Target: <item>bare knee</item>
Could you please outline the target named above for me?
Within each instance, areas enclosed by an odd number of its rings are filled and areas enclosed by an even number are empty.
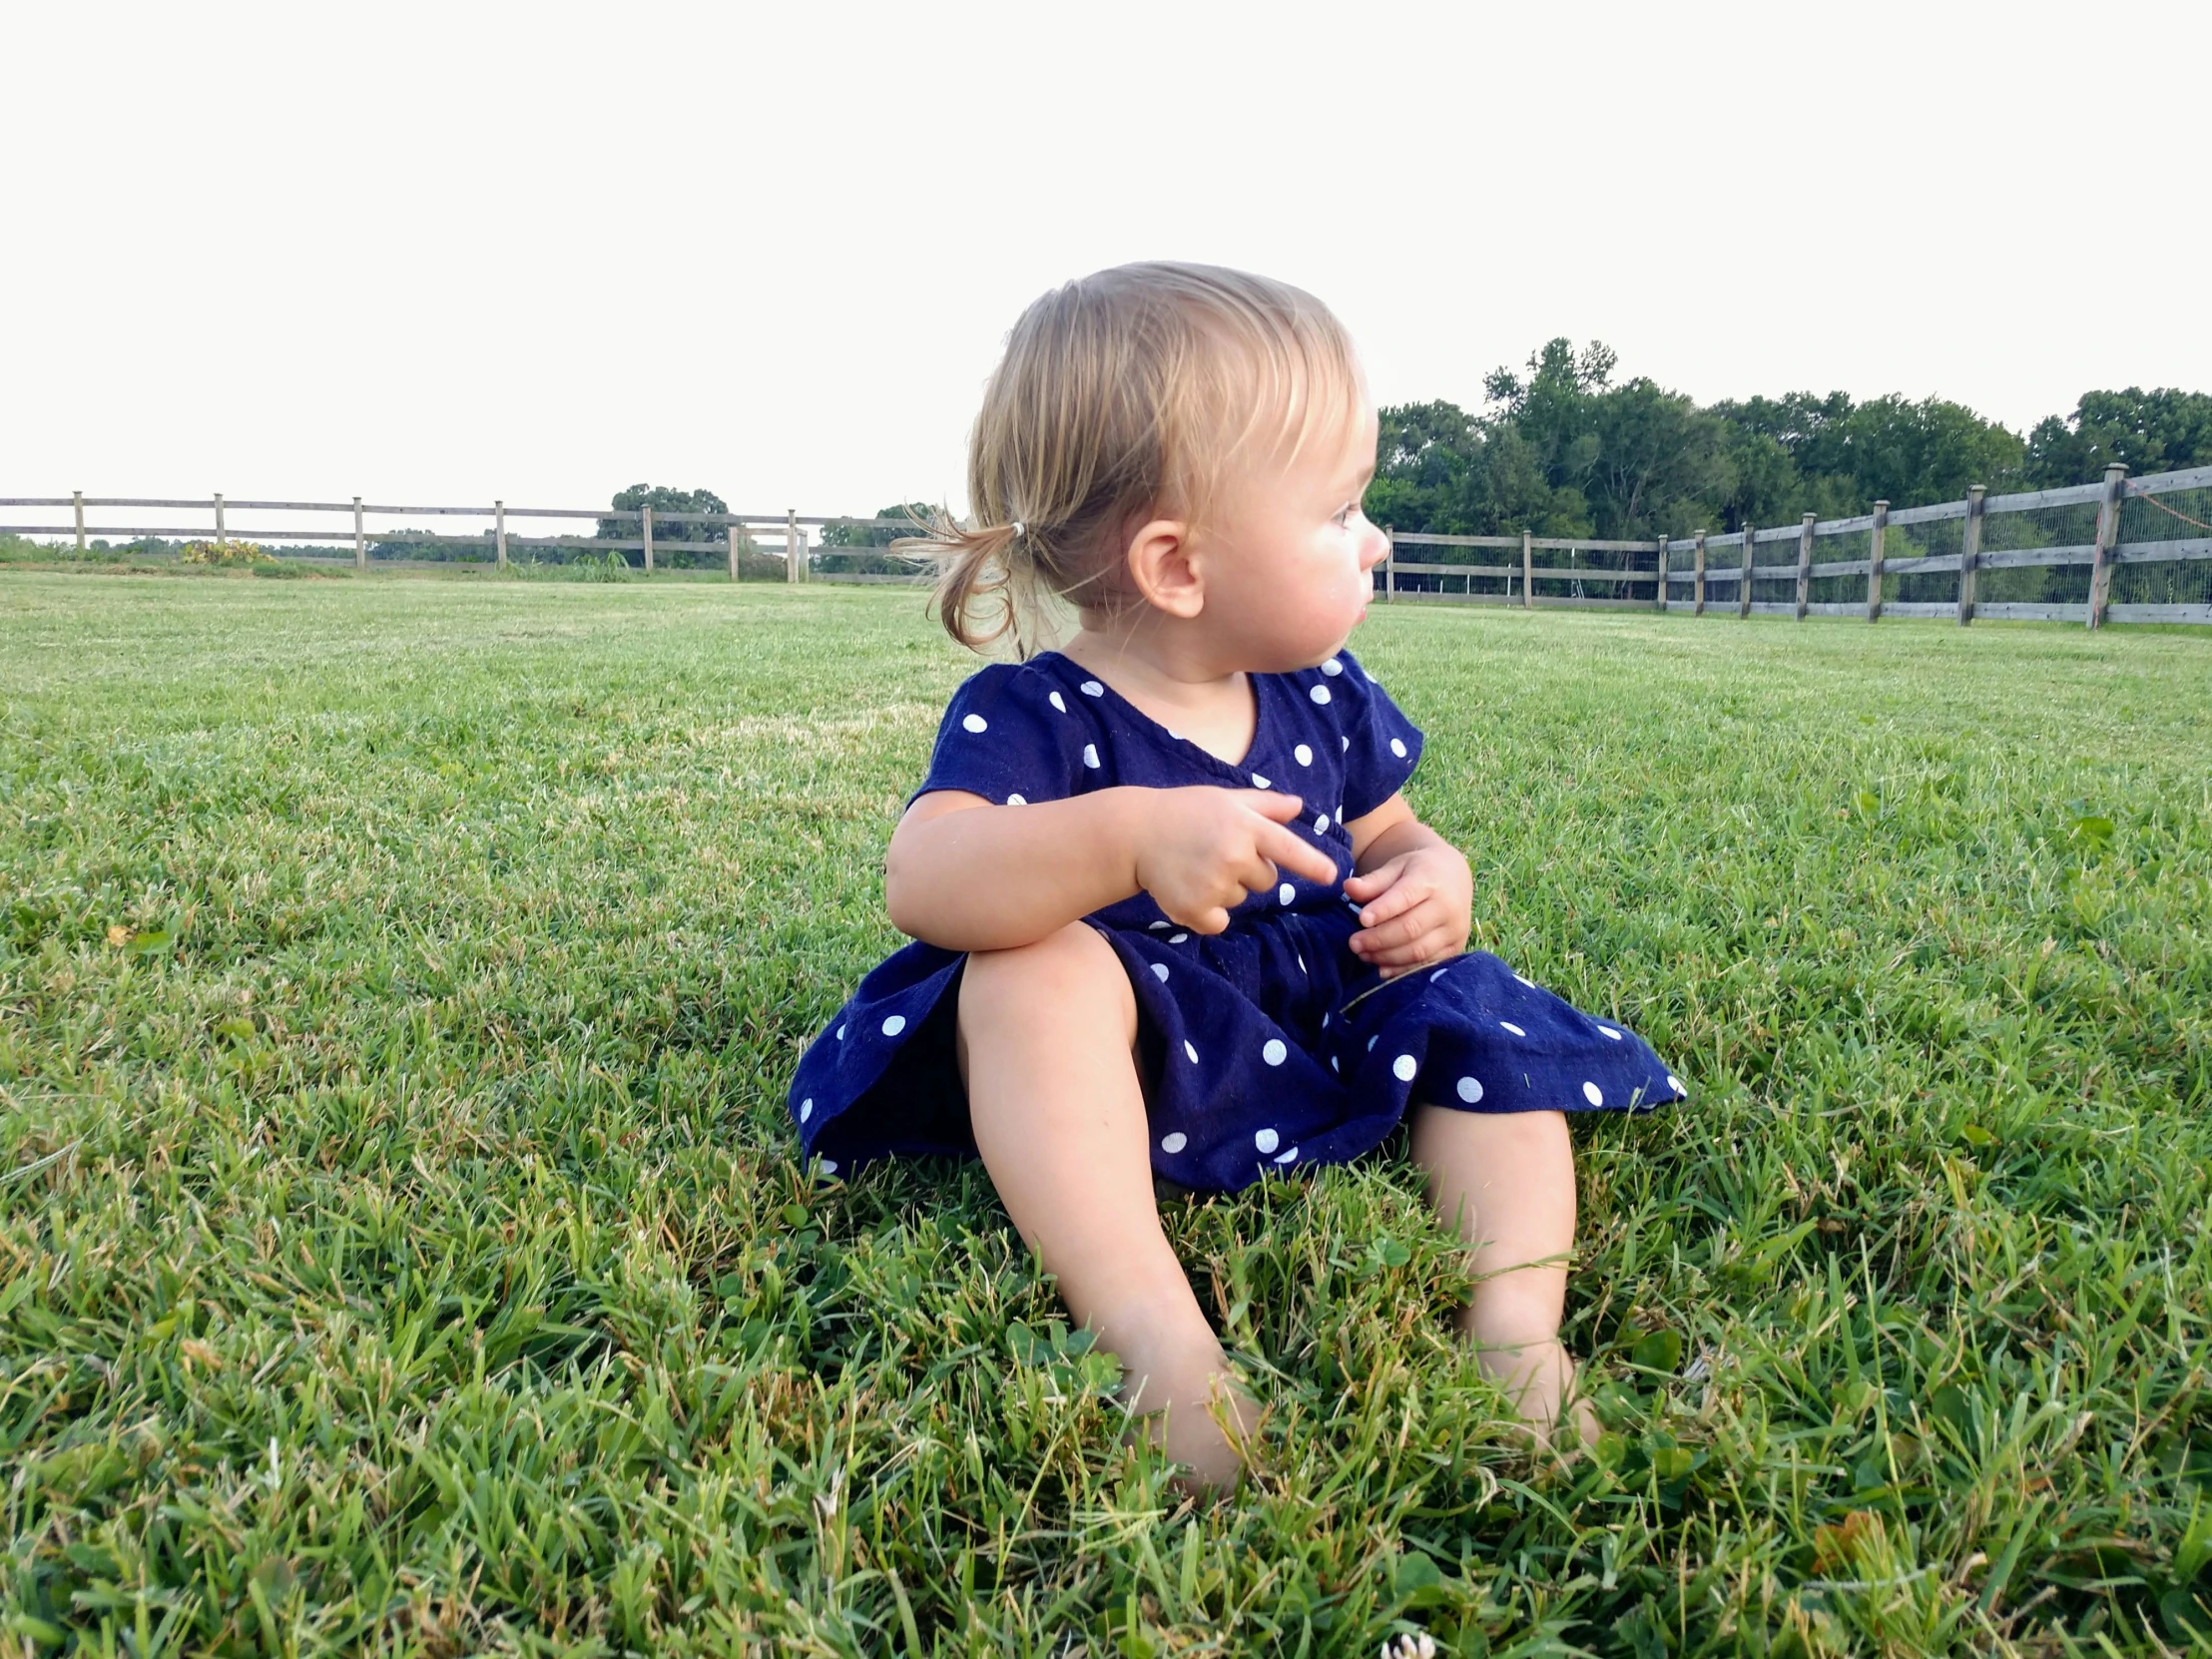
[[[969,953],[961,978],[957,1022],[960,1062],[964,1077],[970,1041],[978,1031],[1031,1028],[1041,1019],[1053,1024],[1103,1022],[1126,1049],[1136,1038],[1136,1002],[1120,958],[1102,934],[1085,923],[1074,921],[1030,945]]]

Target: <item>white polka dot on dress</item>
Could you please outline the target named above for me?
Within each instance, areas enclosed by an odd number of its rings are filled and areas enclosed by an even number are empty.
[[[1310,690],[1310,698],[1317,705],[1328,705],[1331,701],[1331,693],[1329,687],[1323,684],[1316,684]]]
[[[838,1165],[832,1160],[825,1158],[819,1161],[820,1172],[827,1175],[835,1175]]]
[[[1256,1133],[1254,1139],[1257,1149],[1264,1154],[1273,1153],[1281,1142],[1278,1132],[1272,1128],[1263,1128]]]
[[[1282,1065],[1287,1058],[1287,1046],[1281,1039],[1271,1038],[1264,1044],[1262,1057],[1267,1065],[1274,1067]]]
[[[1332,658],[1321,665],[1323,674],[1332,677],[1340,676],[1344,671],[1344,665],[1340,659]]]
[[[1086,767],[1094,770],[1099,768],[1101,764],[1095,744],[1086,744],[1083,751],[1083,760]]]
[[[1411,1054],[1400,1054],[1392,1063],[1392,1072],[1400,1081],[1411,1082],[1417,1073],[1418,1067],[1416,1059]]]
[[[1067,713],[1066,706],[1060,693],[1056,690],[1049,693],[1048,701],[1058,712]]]
[[[1582,1086],[1582,1094],[1591,1106],[1602,1106],[1604,1099],[1602,1091],[1596,1083],[1586,1080]]]
[[[1189,936],[1187,932],[1179,931],[1170,936],[1168,943],[1173,944],[1180,944],[1187,941]]]
[[[1199,1055],[1194,1045],[1186,1039],[1183,1046],[1189,1061],[1194,1064],[1198,1063]]]
[[[1163,1137],[1160,1144],[1163,1151],[1171,1155],[1180,1153],[1188,1143],[1188,1138],[1183,1132],[1175,1131]]]
[[[1268,790],[1271,786],[1271,781],[1262,775],[1255,773],[1251,775],[1251,781],[1255,789],[1262,790]]]
[[[1622,1034],[1619,1030],[1601,1024],[1598,1028],[1602,1035],[1609,1039],[1617,1041],[1622,1040]]]
[[[1441,977],[1448,969],[1444,967],[1440,967],[1432,972],[1429,976],[1431,982],[1433,982]]]
[[[1082,682],[1079,688],[1084,695],[1094,698],[1102,697],[1104,693],[1104,688],[1102,684],[1094,679]]]
[[[1313,751],[1309,745],[1302,743],[1294,748],[1294,757],[1302,767],[1310,767],[1313,762]]]
[[[1293,904],[1297,896],[1297,890],[1294,884],[1289,882],[1283,882],[1278,890],[1279,902],[1286,907]]]
[[[811,1097],[803,1100],[799,1113],[799,1121],[804,1125],[811,1117],[815,1103]]]
[[[1152,963],[1150,971],[1164,984],[1170,977],[1170,971],[1166,964],[1160,963]]]
[[[1277,1155],[1274,1161],[1280,1165],[1290,1163],[1297,1158],[1299,1151],[1298,1146],[1294,1146]]]
[[[1026,798],[1018,793],[1008,794],[1006,805],[1011,806],[1027,806]]]
[[[837,1040],[842,1041],[846,1033],[846,1025],[841,1023],[836,1029],[835,1035]]]
[[[1536,988],[1534,982],[1515,972],[1511,975],[1516,981],[1529,988]]]
[[[1405,758],[1408,752],[1402,740],[1394,738],[1390,740],[1388,747],[1395,758]]]
[[[1367,1051],[1372,1052],[1376,1046],[1379,1039],[1379,1034],[1370,1036],[1367,1045]]]
[[[1165,918],[1155,920],[1148,924],[1149,928],[1153,930],[1165,930],[1173,924]]]
[[[1318,816],[1315,825],[1315,833],[1327,833],[1331,821],[1329,815],[1323,814]]]
[[[880,1028],[883,1035],[887,1037],[895,1037],[905,1029],[907,1022],[903,1015],[893,1014],[883,1020]]]
[[[1350,741],[1348,735],[1341,735],[1342,748],[1345,752],[1349,752],[1349,745]]]
[[[1516,1036],[1526,1037],[1525,1029],[1512,1022],[1500,1020],[1499,1023],[1502,1029]]]
[[[987,721],[978,714],[970,713],[963,718],[962,725],[967,732],[974,734],[981,734],[987,730]]]
[[[1478,1103],[1483,1097],[1484,1091],[1480,1081],[1471,1076],[1464,1076],[1457,1080],[1456,1090],[1462,1101],[1471,1104]]]
[[[1686,1094],[1686,1088],[1678,1077],[1673,1074],[1669,1073],[1667,1079],[1669,1087],[1678,1094]]]

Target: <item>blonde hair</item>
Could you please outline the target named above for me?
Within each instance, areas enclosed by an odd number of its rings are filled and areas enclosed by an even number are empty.
[[[1032,302],[1013,327],[970,434],[968,526],[936,514],[923,535],[894,543],[894,550],[932,558],[939,572],[931,606],[953,638],[977,651],[1011,633],[1018,655],[1030,656],[1048,631],[1051,599],[1110,611],[1127,598],[1119,582],[1123,538],[1163,510],[1198,524],[1232,460],[1251,451],[1289,459],[1318,431],[1350,416],[1361,395],[1360,370],[1348,333],[1322,302],[1291,284],[1219,267],[1156,262],[1119,266],[1067,283]]]

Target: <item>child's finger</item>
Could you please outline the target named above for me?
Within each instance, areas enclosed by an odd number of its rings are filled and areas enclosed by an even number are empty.
[[[1430,896],[1427,890],[1416,882],[1399,880],[1362,908],[1359,919],[1364,927],[1371,928],[1403,915]]]
[[[1422,935],[1414,941],[1365,958],[1370,964],[1383,970],[1386,976],[1416,968],[1453,954],[1447,937],[1440,929]]]
[[[1286,828],[1271,827],[1257,840],[1259,850],[1283,869],[1307,876],[1311,880],[1327,883],[1334,880],[1339,872],[1336,860],[1326,852],[1308,842]]]
[[[1253,790],[1237,792],[1242,802],[1256,812],[1278,823],[1286,823],[1302,814],[1304,804],[1300,797],[1282,792]]]
[[[1428,905],[1418,905],[1404,913],[1375,926],[1362,929],[1353,935],[1353,942],[1363,955],[1373,958],[1377,954],[1394,950],[1416,941],[1437,927],[1440,917]]]
[[[1271,891],[1278,883],[1277,866],[1268,854],[1268,847],[1264,838],[1256,838],[1252,855],[1233,866],[1229,874],[1245,888],[1251,891]]]

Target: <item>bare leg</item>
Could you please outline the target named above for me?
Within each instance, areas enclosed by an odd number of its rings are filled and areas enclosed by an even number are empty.
[[[1471,1269],[1478,1282],[1457,1326],[1477,1344],[1479,1361],[1541,1437],[1549,1441],[1564,1402],[1571,1399],[1575,1434],[1586,1443],[1597,1435],[1596,1418],[1587,1401],[1574,1396],[1575,1367],[1558,1340],[1577,1211],[1571,1145],[1563,1112],[1477,1113],[1420,1105],[1411,1120],[1411,1151],[1426,1174],[1430,1200],[1440,1219],[1473,1247]]]
[[[1133,1053],[1137,1018],[1134,997],[1120,959],[1096,930],[1077,922],[1028,947],[970,954],[963,973],[958,1014],[960,1061],[974,1136],[988,1173],[1023,1240],[1039,1251],[1075,1322],[1091,1329],[1128,1374],[1123,1393],[1136,1410],[1166,1412],[1153,1420],[1153,1436],[1204,1485],[1233,1484],[1241,1461],[1206,1407],[1216,1390],[1226,1393],[1235,1420],[1248,1432],[1257,1413],[1230,1385],[1226,1359],[1161,1229],[1154,1194],[1145,1103]]]

